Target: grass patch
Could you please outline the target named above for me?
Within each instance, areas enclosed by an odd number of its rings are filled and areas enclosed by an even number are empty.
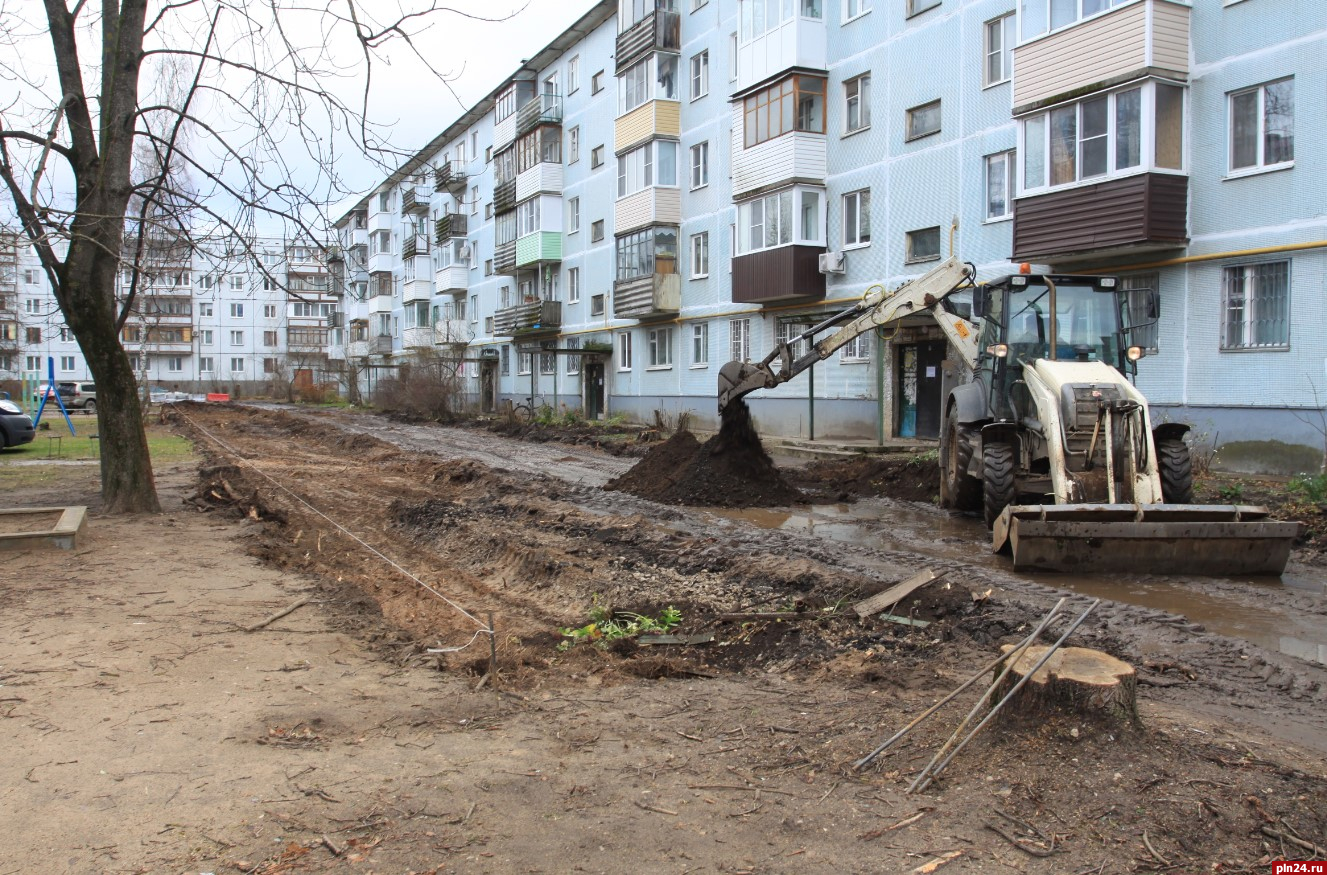
[[[66,430],[58,443],[46,440],[50,432],[39,432],[36,441],[0,452],[0,492],[65,485],[85,487],[90,477],[94,487],[99,478],[99,468],[96,464],[68,465],[69,462],[93,463],[98,457],[98,447],[86,436],[92,431],[80,428],[80,436],[69,436]],[[155,467],[191,461],[195,458],[193,444],[187,439],[172,433],[164,426],[152,424],[147,427],[148,447]]]

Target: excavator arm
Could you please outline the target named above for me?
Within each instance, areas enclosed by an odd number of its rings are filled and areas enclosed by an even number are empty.
[[[728,405],[754,391],[771,388],[788,381],[816,363],[827,359],[836,351],[857,337],[878,327],[891,324],[907,316],[929,311],[968,365],[974,366],[977,358],[977,334],[971,323],[940,305],[953,291],[970,286],[975,276],[973,268],[952,256],[927,273],[908,282],[890,293],[879,286],[872,287],[860,302],[828,318],[787,342],[781,342],[759,363],[729,362],[720,369],[718,380],[718,408],[721,414]],[[794,360],[791,349],[800,342],[835,326],[842,327],[812,345],[807,353]]]

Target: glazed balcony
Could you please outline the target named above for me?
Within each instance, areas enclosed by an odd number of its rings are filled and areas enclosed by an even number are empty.
[[[732,299],[734,303],[766,304],[793,300],[812,301],[824,299],[826,290],[825,275],[819,272],[818,256],[827,250],[822,246],[788,245],[735,257],[732,262]]]
[[[306,327],[292,327],[287,330],[287,347],[290,352],[309,354],[326,353],[328,348],[330,332],[325,329]]]
[[[1013,261],[1032,261],[1055,264],[1081,256],[1096,259],[1108,254],[1128,255],[1182,247],[1187,244],[1187,176],[1158,173],[1145,173],[1023,198],[1016,200],[1013,231]]]
[[[1016,115],[1146,75],[1160,75],[1186,82],[1189,74],[1191,6],[1170,0],[1137,0],[1076,22],[1016,47],[1013,56],[1013,111]]]
[[[561,95],[546,92],[537,95],[522,106],[517,113],[517,136],[526,134],[543,124],[560,125],[563,118],[563,105]]]
[[[449,213],[439,217],[435,222],[435,241],[441,246],[450,238],[465,237],[468,233],[468,217],[462,213]]]
[[[679,12],[657,9],[617,35],[615,53],[616,73],[620,74],[651,52],[661,50],[677,52],[681,47],[680,28],[681,16]]]
[[[647,319],[674,316],[680,311],[681,284],[680,276],[675,273],[655,274],[615,281],[613,295],[613,317],[623,319]]]
[[[494,335],[511,337],[529,334],[555,331],[561,327],[562,320],[561,303],[556,301],[535,301],[497,310],[494,315]]]

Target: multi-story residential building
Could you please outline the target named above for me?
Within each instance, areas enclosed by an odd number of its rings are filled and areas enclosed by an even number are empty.
[[[319,384],[341,384],[339,365],[328,361],[331,326],[336,320],[337,299],[332,296],[324,248],[313,242],[258,237],[246,243],[227,236],[148,240],[121,338],[144,382],[190,392],[222,391],[240,396],[301,391]],[[0,379],[15,384],[23,378],[44,381],[53,363],[56,380],[88,380],[92,375],[71,331],[65,326],[47,279],[29,245],[13,235],[6,235],[0,245]],[[126,301],[135,276],[126,268],[117,278],[117,296]]]
[[[1327,5],[1275,0],[722,0],[604,0],[439,135],[337,223],[347,255],[348,360],[367,376],[442,342],[464,366],[467,390],[485,409],[532,394],[597,415],[613,409],[647,420],[653,410],[693,410],[701,424],[713,424],[715,376],[726,360],[758,358],[878,285],[895,286],[953,252],[990,279],[1029,261],[1038,270],[1118,273],[1128,289],[1158,288],[1161,314],[1129,313],[1150,353],[1137,378],[1160,416],[1188,420],[1222,443],[1306,465],[1321,446],[1327,379],[1314,364],[1327,356],[1315,324],[1322,302],[1327,223],[1312,194],[1327,165],[1321,149],[1293,133],[1322,126],[1324,77],[1316,58],[1327,48]],[[946,390],[965,376],[936,327],[920,319],[850,343],[800,379],[748,399],[767,434],[862,438],[937,436]],[[1315,450],[1295,456],[1268,439]]]

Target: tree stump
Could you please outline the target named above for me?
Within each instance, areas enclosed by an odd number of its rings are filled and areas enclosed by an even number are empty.
[[[1137,678],[1135,669],[1130,665],[1105,653],[1087,648],[1060,647],[1005,706],[1002,713],[1009,715],[1033,715],[1068,709],[1079,713],[1099,715],[1132,725],[1139,724],[1136,699]],[[1047,646],[1031,645],[1022,653],[998,689],[992,692],[991,704],[999,702],[1019,680],[1028,673],[1047,651]],[[1014,645],[1002,645],[1005,654],[1014,649]],[[1003,664],[995,669],[997,675],[1002,670]]]

